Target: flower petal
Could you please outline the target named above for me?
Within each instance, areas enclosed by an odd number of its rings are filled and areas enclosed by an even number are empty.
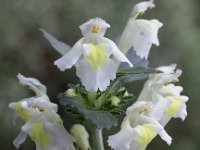
[[[155,6],[154,2],[153,4],[154,1],[152,0],[148,0],[150,1],[145,1],[137,3],[133,8],[131,13],[131,17],[132,17],[136,18],[139,14],[143,14],[148,8],[154,8]]]
[[[154,91],[158,90],[156,91],[158,92],[164,96],[170,96],[181,95],[179,94],[183,91],[183,87],[179,86],[175,86],[174,84],[168,84],[168,85],[160,87],[159,89],[154,89],[156,90]]]
[[[135,40],[134,49],[135,50],[137,55],[141,57],[139,58],[143,58],[147,59],[148,57],[149,52],[152,45],[152,43],[146,40],[144,36],[140,36]]]
[[[128,115],[139,114],[144,113],[141,111],[145,108],[151,108],[149,107],[153,104],[151,102],[145,101],[136,101],[136,102],[132,104],[134,105],[129,106],[127,109],[126,114]]]
[[[159,41],[157,36],[158,32],[158,30],[164,25],[161,22],[156,19],[151,20],[137,19],[136,22],[142,33],[140,34],[143,34],[139,36],[143,36],[147,40],[152,43],[156,45],[157,46],[159,46]]]
[[[83,44],[84,52],[84,57],[93,68],[93,69],[100,70],[101,70],[106,61],[109,59],[109,56],[105,50],[108,49],[108,45],[106,45],[102,43],[100,44],[95,45],[93,44]]]
[[[44,123],[42,122],[28,122],[23,126],[21,127],[22,131],[29,135],[33,141],[37,144],[38,144],[41,149],[48,149],[48,148],[52,141],[51,133],[48,132],[46,128]]]
[[[81,80],[82,84],[85,86],[86,90],[91,91],[96,91],[99,89],[100,91],[104,91],[106,89],[110,82],[111,79],[112,81],[115,77],[116,73],[116,66],[112,60],[110,59],[107,60],[103,66],[101,70],[97,70],[92,67],[87,61],[86,59],[83,59],[79,61],[76,66],[77,71],[77,75]]]
[[[84,37],[95,36],[104,36],[106,32],[107,28],[110,28],[110,25],[102,19],[100,18],[95,18],[93,19],[92,19],[87,22],[86,22],[79,26],[79,27],[81,30],[82,34]]]
[[[129,119],[126,117],[125,117],[122,124],[121,130],[117,133],[113,135],[108,137],[108,141],[107,141],[109,146],[113,149],[116,150],[130,150],[130,147],[132,140],[134,137],[134,132],[130,125]],[[135,134],[136,137],[138,135],[136,134]]]
[[[162,71],[167,74],[174,73],[174,69],[175,70],[177,65],[176,64],[172,64],[168,66],[161,66],[155,69]]]
[[[147,59],[150,49],[153,43],[154,44],[157,46],[159,45],[159,41],[157,36],[159,28],[163,27],[162,26],[162,23],[155,19],[153,20],[147,20],[137,19],[139,20],[135,20],[135,21],[137,25],[140,29],[140,33],[138,37],[135,37],[135,39],[133,45],[135,52],[136,50],[137,55],[143,58]]]
[[[27,78],[25,77],[19,73],[17,76],[19,80],[19,81],[22,85],[29,86],[31,90],[33,90],[36,94],[37,96],[41,96],[46,95],[46,90],[47,92],[46,86],[45,86],[38,80],[34,78],[29,78],[31,77]]]
[[[166,108],[171,105],[172,101],[164,99],[163,97],[157,94],[154,94],[153,99],[154,100],[153,104],[152,111],[149,112],[148,116],[149,116],[154,119],[159,121],[162,117],[164,115],[165,111]]]
[[[107,38],[103,38],[103,41],[111,46],[113,55],[115,56],[115,58],[121,62],[127,62],[131,68],[133,65],[132,64],[128,59],[121,51],[113,41]]]
[[[57,66],[61,71],[65,71],[63,70],[68,69],[72,67],[78,60],[81,56],[82,52],[82,46],[83,38],[81,39],[73,46],[69,52],[65,54],[65,55],[54,62],[54,65],[58,65]]]
[[[53,134],[54,142],[54,146],[57,145],[58,145],[64,149],[62,150],[66,149],[64,150],[68,149],[67,150],[72,146],[73,146],[73,143],[74,139],[67,131],[63,126],[64,125],[59,124],[45,123],[45,128],[46,126],[47,131]]]
[[[139,27],[134,19],[129,19],[125,28],[121,36],[118,46],[121,51],[122,49],[122,51],[125,55],[130,49],[133,45],[135,40],[140,34],[141,32]]]
[[[154,134],[159,134],[159,135],[163,140],[169,144],[171,144],[171,140],[172,140],[171,138],[166,132],[161,124],[156,120],[150,117],[144,115],[140,115],[140,117],[138,119],[137,124],[142,125],[142,124],[147,125],[149,125],[146,127],[152,127],[149,129],[151,129],[156,133]],[[152,136],[153,139],[156,135],[154,137]]]
[[[14,147],[18,149],[23,142],[24,144],[25,139],[26,141],[27,135],[25,132],[21,131],[20,132],[13,142],[13,145],[16,146]]]
[[[172,139],[167,133],[164,129],[163,130],[159,132],[159,135],[163,141],[164,140],[168,145],[171,145]]]
[[[27,101],[22,100],[22,101],[17,102],[13,102],[9,104],[9,108],[10,108],[16,111],[17,114],[22,120],[27,121],[31,119],[33,113],[30,112],[32,111],[28,108],[28,104]]]
[[[174,118],[181,118],[182,120],[183,121],[184,121],[187,115],[187,111],[186,107],[187,107],[185,103],[187,102],[189,98],[186,96],[181,96],[182,105],[178,112],[175,114]]]

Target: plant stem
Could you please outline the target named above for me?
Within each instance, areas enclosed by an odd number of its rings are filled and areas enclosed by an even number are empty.
[[[92,145],[92,149],[95,150],[104,150],[104,147],[102,133],[102,129],[97,128],[96,126],[92,125],[90,129],[91,131],[91,135]]]
[[[96,93],[94,92],[88,92],[88,97],[89,103],[90,105],[94,105],[94,104],[96,100]]]

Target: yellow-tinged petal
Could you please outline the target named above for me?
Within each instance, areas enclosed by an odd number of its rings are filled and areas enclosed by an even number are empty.
[[[140,132],[141,132],[139,137],[137,139],[138,144],[142,147],[146,147],[147,145],[148,144],[149,144],[156,135],[156,131],[155,133],[153,125],[149,124],[145,124],[141,126],[139,126]]]
[[[172,103],[166,110],[167,115],[169,115],[171,117],[175,115],[179,110],[180,109],[182,104],[181,101],[181,97],[179,96],[173,96]]]
[[[41,148],[45,149],[48,148],[49,145],[51,140],[49,135],[45,129],[44,124],[40,123],[35,123],[31,125],[31,135],[30,135],[33,140],[39,144]]]
[[[16,110],[19,115],[25,122],[29,120],[31,118],[31,114],[25,110],[24,109],[22,105],[22,101],[21,103],[20,101],[16,103]]]
[[[92,44],[89,44],[89,52],[86,57],[87,60],[94,69],[101,70],[103,66],[108,59],[109,58],[105,51],[105,44],[100,44],[96,45]]]

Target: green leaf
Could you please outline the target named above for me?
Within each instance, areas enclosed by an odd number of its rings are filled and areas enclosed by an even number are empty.
[[[121,71],[117,73],[117,77],[115,81],[113,83],[109,89],[109,93],[113,95],[115,95],[119,88],[131,82],[145,79],[146,78],[151,74],[159,73],[163,73],[161,71],[149,68],[134,67],[132,68],[126,69]]]
[[[70,46],[61,41],[59,41],[52,35],[46,31],[42,29],[39,30],[43,33],[43,34],[45,38],[49,41],[51,45],[56,51],[62,55],[66,54],[71,48]]]
[[[120,71],[117,73],[117,77],[119,77],[132,74],[150,74],[159,73],[163,73],[160,71],[155,69],[147,68],[137,67],[134,67],[130,68]]]
[[[116,126],[117,124],[117,118],[108,112],[106,111],[93,110],[86,108],[84,104],[80,101],[71,97],[68,97],[64,94],[59,94],[58,96],[59,102],[63,105],[67,107],[70,107],[77,110],[81,116],[85,119],[85,121],[89,122],[95,125],[96,125],[96,127],[100,129],[104,128],[109,129],[113,126]]]
[[[148,77],[148,75],[146,74],[129,74],[131,75],[127,75],[117,78],[111,86],[109,90],[109,91],[111,95],[115,95],[119,88],[124,86],[125,85],[134,81],[141,80],[142,80]]]

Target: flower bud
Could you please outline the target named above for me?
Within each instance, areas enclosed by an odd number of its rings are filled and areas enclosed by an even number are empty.
[[[73,89],[69,89],[66,91],[66,95],[71,97],[75,97],[76,95],[76,91]]]
[[[119,102],[120,104],[120,99],[118,97],[114,96],[113,96],[111,98],[111,104],[114,106],[118,106]]]
[[[79,124],[74,124],[76,125],[73,125],[70,131],[71,135],[75,138],[75,143],[79,146],[81,150],[86,150],[90,149],[89,140],[88,142],[89,136],[89,135],[84,126],[83,126]]]

